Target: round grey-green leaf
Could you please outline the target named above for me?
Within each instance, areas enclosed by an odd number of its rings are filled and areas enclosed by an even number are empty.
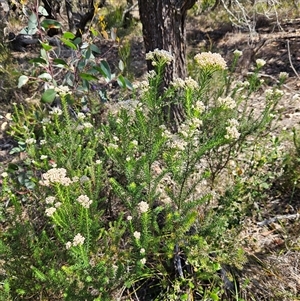
[[[53,89],[47,89],[43,94],[41,99],[43,103],[46,103],[53,102],[54,98],[55,100],[56,95],[56,91]]]

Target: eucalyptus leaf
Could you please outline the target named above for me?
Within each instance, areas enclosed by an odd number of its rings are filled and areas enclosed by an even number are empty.
[[[48,73],[43,73],[37,77],[39,78],[49,80],[53,79],[52,78],[52,76]]]
[[[20,88],[26,84],[28,82],[29,78],[28,76],[24,75],[23,75],[19,77],[18,84],[18,88]]]
[[[76,37],[75,34],[74,34],[71,32],[66,32],[63,34],[63,38],[68,39],[74,39]]]
[[[46,60],[45,60],[42,58],[34,58],[30,60],[31,63],[46,64],[47,64]]]
[[[35,13],[32,13],[29,18],[28,23],[28,28],[29,32],[34,31],[36,32],[37,31],[38,23],[37,17]],[[28,33],[31,34],[33,33]]]
[[[47,16],[49,15],[47,11],[43,6],[39,6],[38,8],[38,12],[40,15]]]
[[[45,19],[41,22],[41,26],[46,30],[53,28],[59,29],[60,27],[61,29],[61,25],[60,22],[57,21],[52,19]]]
[[[120,59],[118,66],[120,70],[120,71],[124,71],[124,62],[121,60]]]
[[[88,81],[93,80],[97,80],[99,79],[95,76],[91,74],[87,73],[80,73],[79,76],[83,79],[87,80]]]
[[[64,38],[60,38],[60,39],[65,45],[74,50],[78,49],[77,48],[77,47],[73,42],[68,39]]]
[[[43,94],[41,99],[43,103],[48,103],[53,102],[54,98],[55,100],[56,95],[56,91],[53,89],[47,89]]]
[[[53,50],[51,49],[54,48],[50,45],[46,43],[41,42],[41,44],[44,50],[45,49],[47,51]]]
[[[93,44],[91,46],[90,44],[90,49],[94,52],[100,54],[101,52],[99,48],[97,48],[99,47]]]
[[[126,87],[126,83],[124,78],[121,74],[117,79],[117,81],[120,87],[125,89]]]

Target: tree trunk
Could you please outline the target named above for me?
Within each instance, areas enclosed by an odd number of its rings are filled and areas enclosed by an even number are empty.
[[[195,4],[196,0],[138,0],[139,6],[140,17],[143,27],[143,35],[146,52],[152,51],[157,48],[165,50],[171,53],[175,59],[171,64],[166,66],[164,78],[161,89],[162,92],[166,86],[167,88],[172,80],[177,77],[182,78],[186,78],[186,42],[185,23],[187,11]],[[183,118],[183,111],[180,104],[175,105],[170,103],[166,105],[165,118],[175,126],[175,131],[178,124]],[[151,62],[148,62],[148,69],[151,70]]]

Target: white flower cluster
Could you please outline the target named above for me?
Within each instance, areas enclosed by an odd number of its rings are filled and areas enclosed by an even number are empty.
[[[284,94],[284,92],[282,90],[278,89],[266,89],[265,92],[266,98],[270,99],[275,98],[279,98],[283,96]]]
[[[157,48],[153,50],[155,51],[151,51],[146,54],[146,60],[152,60],[152,64],[153,66],[157,65],[157,62],[155,61],[160,61],[161,63],[170,64],[174,59],[174,58],[171,53],[165,50],[160,50]]]
[[[46,173],[42,174],[42,180],[39,182],[40,184],[41,185],[49,187],[50,185],[54,183],[58,183],[64,186],[69,186],[72,182],[72,180],[66,176],[67,171],[63,168],[53,168],[49,170]]]
[[[167,140],[166,146],[170,148],[171,149],[175,149],[179,151],[184,151],[186,148],[188,144],[187,142],[177,135],[175,134],[173,134],[171,140],[170,138],[168,142]],[[188,133],[186,131],[185,133],[183,129],[182,128],[181,133],[184,137],[186,134],[188,137]]]
[[[227,134],[225,136],[226,139],[238,139],[240,136],[240,134],[238,130],[237,131],[237,127],[239,124],[237,120],[233,118],[228,120],[228,124],[229,124],[226,128]]]
[[[286,72],[280,72],[279,75],[279,79],[284,80],[288,78],[289,76],[290,75]]]
[[[180,88],[184,89],[187,88],[194,89],[198,89],[199,87],[198,83],[193,79],[190,77],[185,78],[187,79],[175,78],[171,83],[171,85],[175,88]]]
[[[83,245],[83,244],[85,240],[85,238],[79,233],[73,238],[73,242],[68,241],[66,244],[66,249],[70,249],[73,246]]]
[[[188,119],[183,123],[179,126],[178,133],[172,134],[168,129],[163,126],[161,126],[162,131],[162,136],[167,139],[166,144],[167,148],[174,149],[180,152],[185,150],[187,146],[190,141],[188,140],[193,139],[193,143],[194,147],[196,145],[198,140],[197,137],[200,131],[200,127],[203,123],[201,119],[197,118],[191,118],[193,119]],[[199,110],[204,110],[205,108],[202,102],[197,103]]]
[[[133,234],[133,235],[138,241],[140,239],[141,235],[141,233],[137,231],[136,230]]]
[[[146,80],[142,81],[136,82],[133,84],[133,87],[134,89],[140,91],[138,92],[143,94],[146,93],[149,89],[149,82]]]
[[[266,63],[266,61],[262,59],[257,59],[256,62],[258,68],[259,68],[263,67]]]
[[[62,110],[60,108],[56,107],[55,107],[48,113],[51,115],[55,115],[59,116],[63,114]]]
[[[140,262],[143,266],[146,262],[146,258],[142,258],[141,260],[140,258]]]
[[[227,69],[227,65],[225,60],[224,60],[220,54],[216,53],[207,52],[203,52],[201,53],[196,55],[194,58],[196,62],[199,66],[200,68],[205,69],[219,70],[223,70]]]
[[[205,107],[204,103],[203,102],[198,100],[199,101],[194,102],[196,103],[191,106],[200,113],[200,114],[204,112],[206,108]]]
[[[230,109],[234,109],[236,106],[236,102],[229,96],[228,96],[224,98],[220,97],[217,100],[217,104],[220,106]]]
[[[61,85],[57,87],[54,87],[54,89],[57,93],[62,94],[67,94],[71,91],[70,90],[68,86],[63,86]]]
[[[156,192],[157,194],[158,192],[160,201],[165,204],[168,204],[172,202],[171,198],[168,196],[165,190],[165,187],[169,187],[173,186],[174,188],[174,183],[171,178],[170,174],[166,173],[161,179],[156,188]],[[158,178],[164,172],[159,161],[154,161],[151,166],[151,173],[153,178]]]
[[[135,113],[137,109],[139,109],[143,110],[144,114],[147,115],[147,109],[145,108],[144,107],[142,102],[130,99],[129,100],[121,101],[120,101],[116,103],[106,103],[106,106],[110,114],[111,114],[117,117],[120,111],[122,110],[126,110],[129,116],[135,116]]]
[[[84,195],[80,195],[77,199],[77,200],[84,208],[88,209],[92,203],[92,199],[91,201],[88,196]]]
[[[141,201],[138,205],[139,212],[141,213],[145,213],[149,210],[149,206],[147,202],[143,201]]]
[[[36,142],[36,139],[32,138],[28,138],[27,140],[26,138],[26,142],[25,140],[26,144],[30,145],[33,144],[37,143]]]
[[[148,75],[146,75],[148,80],[151,79],[155,78],[157,76],[157,72],[156,74],[155,70],[151,70],[146,74]]]
[[[77,131],[80,131],[84,129],[88,129],[93,128],[93,125],[89,122],[84,122],[81,124],[79,124],[76,128]]]
[[[7,172],[3,172],[1,175],[2,178],[4,178],[8,177],[8,173]]]
[[[242,56],[243,52],[237,49],[235,50],[234,50],[233,54],[238,57]]]
[[[54,196],[47,196],[45,200],[46,204],[53,205],[52,207],[48,208],[45,210],[45,214],[49,217],[54,216],[52,215],[56,212],[57,208],[59,208],[62,204],[63,203],[59,202],[54,203],[56,199]]]
[[[56,212],[56,208],[54,207],[49,207],[51,208],[47,208],[45,211],[46,215],[49,217],[54,216],[52,215]]]
[[[199,127],[202,126],[203,123],[201,119],[197,118],[187,119],[184,123],[183,122],[180,126],[178,131],[179,135],[183,136],[185,138],[191,138],[195,136],[195,135],[199,133]]]
[[[45,201],[47,205],[48,204],[53,204],[56,198],[53,196],[50,196],[46,197]]]

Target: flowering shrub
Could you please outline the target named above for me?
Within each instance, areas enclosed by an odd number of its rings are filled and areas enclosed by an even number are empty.
[[[107,105],[108,117],[99,127],[89,113],[78,112],[73,119],[69,107],[73,94],[62,87],[56,91],[61,99],[61,108],[51,110],[48,115],[38,120],[41,130],[38,137],[29,125],[25,128],[17,117],[12,128],[26,144],[28,155],[28,167],[34,171],[36,185],[26,200],[35,208],[38,220],[28,212],[28,221],[19,218],[24,213],[16,192],[11,187],[14,183],[6,175],[3,187],[3,196],[14,209],[11,217],[19,230],[6,232],[5,249],[15,257],[6,260],[5,268],[13,297],[28,296],[42,292],[50,300],[53,294],[67,300],[114,300],[133,293],[139,298],[145,289],[149,296],[161,300],[174,296],[181,300],[194,296],[208,296],[216,298],[222,294],[221,290],[215,291],[211,283],[222,288],[222,279],[215,280],[217,271],[232,258],[242,259],[242,252],[238,245],[232,248],[246,205],[241,203],[239,194],[252,189],[250,178],[255,176],[257,165],[244,159],[243,152],[251,140],[255,145],[274,118],[274,112],[280,93],[275,90],[267,94],[263,110],[255,115],[247,106],[248,85],[238,83],[232,88],[227,84],[228,71],[226,62],[219,54],[203,53],[195,55],[196,66],[192,77],[174,80],[163,94],[158,92],[165,65],[174,60],[171,54],[157,49],[147,55],[155,68],[135,90],[136,99]],[[165,124],[162,112],[166,98],[182,104],[185,118],[176,132],[170,130]],[[14,250],[14,242],[18,242],[22,249]],[[234,172],[239,165],[243,172]],[[28,235],[23,237],[22,226]],[[258,62],[258,68],[262,68],[262,62]]]

